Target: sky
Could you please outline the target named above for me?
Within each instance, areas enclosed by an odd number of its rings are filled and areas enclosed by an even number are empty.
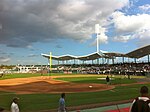
[[[52,55],[58,56],[67,54],[74,55],[86,55],[91,53],[96,52],[96,43],[95,28],[95,24],[99,24],[101,28],[100,29],[101,34],[98,36],[100,45],[99,46],[101,50],[111,52],[127,53],[136,49],[150,44],[150,0],[0,0],[0,64],[8,65],[23,64],[47,64],[47,59],[41,56],[41,53],[48,54],[52,51]]]

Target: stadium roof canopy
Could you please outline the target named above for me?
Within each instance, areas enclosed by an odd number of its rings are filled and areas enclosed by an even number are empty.
[[[119,53],[109,52],[107,53],[103,53],[106,55],[110,58],[113,57],[126,57],[126,55],[122,53]]]
[[[82,56],[78,56],[77,59],[82,60],[93,60],[101,58],[105,56],[106,55],[101,54],[103,53],[98,53],[97,52],[87,55]]]
[[[150,45],[147,45],[147,46],[140,48],[136,50],[130,52],[126,54],[127,57],[134,58],[141,58],[145,56],[150,54]]]
[[[107,58],[122,57],[136,58],[140,58],[150,54],[150,45],[143,47],[133,51],[126,54],[121,53],[107,52],[103,52],[102,54],[102,51],[96,52],[86,55],[80,56],[76,56],[67,54],[67,55],[56,56],[52,56],[52,59],[55,60],[61,61],[68,60],[77,59],[85,61],[88,60],[93,60],[101,58]],[[48,58],[49,60],[50,56],[51,55],[46,54],[41,54],[42,56]]]
[[[69,55],[56,56],[52,56],[52,59],[57,60],[63,61],[64,60],[68,60],[77,59],[85,61],[86,60],[93,60],[106,56],[102,53],[99,53],[95,52],[93,53],[92,53],[88,55],[78,56],[71,55],[67,54]],[[50,55],[45,54],[41,54],[43,57],[50,58]]]

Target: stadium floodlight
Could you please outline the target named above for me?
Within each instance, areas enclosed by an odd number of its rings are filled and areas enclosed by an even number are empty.
[[[100,25],[99,24],[95,24],[95,30],[97,41],[97,54],[99,51],[99,42],[98,35],[100,35]]]
[[[95,24],[95,33],[98,34],[100,33],[100,25],[99,24]]]

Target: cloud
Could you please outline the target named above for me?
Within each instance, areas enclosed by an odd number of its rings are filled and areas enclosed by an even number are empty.
[[[134,35],[133,34],[133,38],[137,38],[138,36],[139,40],[137,43],[138,46],[149,45],[150,45],[150,29],[146,30],[145,30],[138,32]]]
[[[38,57],[40,55],[34,54],[29,54],[28,57]]]
[[[129,15],[126,15],[123,13],[118,11],[112,14],[113,20],[112,20],[114,24],[114,26],[117,32],[120,33],[131,33],[137,31],[139,31],[145,29],[149,29],[150,27],[150,20],[149,22],[150,18],[150,15],[146,14]]]
[[[0,63],[8,63],[10,60],[10,58],[4,57],[0,57]]]
[[[0,24],[0,30],[2,30],[2,24]]]
[[[137,44],[141,46],[146,44],[150,44],[150,20],[149,22],[150,18],[150,15],[149,14],[145,14],[129,15],[125,15],[124,13],[117,11],[112,14],[112,19],[111,23],[112,23],[115,30],[116,34],[113,39],[115,40],[113,41],[123,42],[127,42],[133,39],[137,39],[138,40]]]
[[[93,32],[95,23],[99,23],[103,26],[107,24],[107,22],[106,18],[113,12],[117,9],[120,9],[128,4],[130,2],[127,0],[122,0],[124,1],[116,0],[104,0],[100,1],[98,0],[94,0],[88,1],[90,0],[12,0],[0,0],[0,27],[1,25],[0,32],[1,37],[0,40],[0,44],[3,44],[10,47],[23,47],[32,46],[33,43],[40,42],[50,42],[54,41],[58,39],[69,38],[82,42],[87,40],[91,38],[90,36]]]
[[[122,42],[126,42],[130,40],[131,38],[129,37],[132,37],[128,35],[126,36],[122,35],[120,36],[116,36],[114,37],[114,41]]]
[[[150,4],[144,4],[146,5],[139,6],[139,10],[140,9],[145,12],[150,11]]]
[[[0,55],[4,57],[4,56],[7,57],[11,57],[11,56],[15,54],[12,52],[8,52],[10,53],[3,51],[5,50],[1,50],[0,48]]]

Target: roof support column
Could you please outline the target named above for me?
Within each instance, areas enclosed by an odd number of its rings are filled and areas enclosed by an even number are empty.
[[[97,60],[97,64],[99,64],[99,57]]]
[[[124,64],[124,57],[122,57],[122,61]]]
[[[148,64],[150,61],[150,55],[148,53]]]
[[[137,63],[136,60],[136,58],[134,58],[135,63]]]
[[[109,64],[109,58],[107,58],[107,64]]]
[[[102,56],[102,64],[104,64],[104,58]]]
[[[93,61],[92,59],[92,63],[93,65]]]
[[[80,61],[79,58],[77,64],[80,64]]]
[[[114,64],[114,58],[112,58],[112,64]]]

